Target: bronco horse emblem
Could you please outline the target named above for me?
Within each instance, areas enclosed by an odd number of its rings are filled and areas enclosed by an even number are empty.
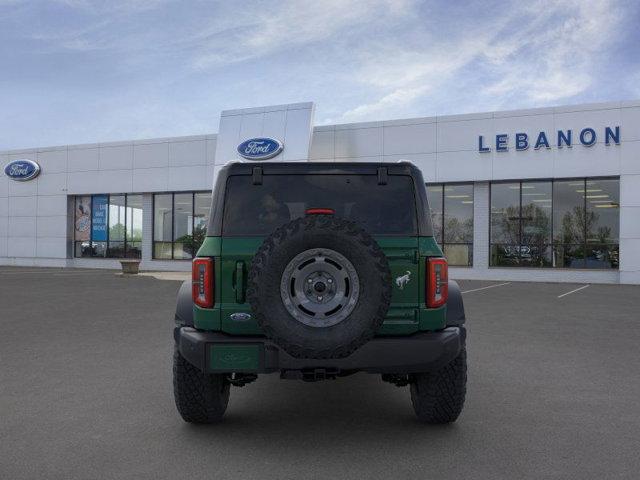
[[[405,271],[407,272],[403,275],[399,276],[395,279],[395,282],[399,289],[403,289],[405,285],[409,283],[410,279],[411,272],[409,271]]]

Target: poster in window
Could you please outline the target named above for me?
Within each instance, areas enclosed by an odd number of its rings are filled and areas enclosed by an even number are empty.
[[[76,241],[89,241],[90,239],[91,220],[90,216],[91,208],[91,196],[83,196],[81,197],[76,197],[75,220],[75,232],[74,237]]]
[[[107,219],[108,197],[107,195],[93,195],[92,210],[92,240],[95,242],[100,242],[107,241]]]

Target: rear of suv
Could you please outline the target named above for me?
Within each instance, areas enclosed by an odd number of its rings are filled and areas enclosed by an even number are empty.
[[[244,386],[266,373],[279,373],[281,378],[311,381],[341,377],[358,372],[379,373],[384,381],[410,387],[412,404],[419,419],[428,423],[454,422],[462,410],[466,388],[466,337],[464,309],[458,284],[448,279],[446,260],[434,239],[424,183],[420,170],[409,163],[250,163],[232,163],[221,169],[215,185],[207,236],[193,262],[192,279],[180,288],[175,319],[174,392],[177,407],[185,422],[208,423],[220,421],[228,405],[230,386]]]

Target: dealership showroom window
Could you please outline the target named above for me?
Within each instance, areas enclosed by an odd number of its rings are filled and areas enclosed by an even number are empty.
[[[619,179],[605,178],[569,179],[571,180],[497,182],[491,183],[491,217],[490,230],[491,252],[491,266],[546,267],[605,269],[618,268],[619,232]]]
[[[143,213],[142,195],[136,194],[122,194],[120,195],[91,195],[75,197],[75,222],[74,234],[75,246],[74,251],[76,257],[130,258],[140,258],[142,246],[142,217]]]
[[[75,257],[140,258],[143,232],[143,203],[141,194],[124,194],[120,195],[92,195],[75,197]],[[154,204],[153,252],[156,259],[192,259],[205,238],[211,200],[211,192],[158,193],[153,196]]]
[[[432,217],[435,238],[442,247],[450,265],[457,266],[471,266],[473,262],[473,183],[463,184],[437,184],[427,185],[428,199]]]
[[[154,259],[177,260],[194,258],[206,235],[206,230],[211,202],[211,191],[207,192],[189,192],[156,194],[153,196],[154,202],[153,255]]]

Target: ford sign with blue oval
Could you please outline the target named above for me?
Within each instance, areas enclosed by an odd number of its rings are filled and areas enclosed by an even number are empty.
[[[270,138],[252,138],[241,143],[237,148],[239,154],[246,159],[253,160],[264,160],[272,158],[278,155],[283,149],[283,144],[278,140]]]
[[[15,160],[6,165],[4,171],[7,176],[13,180],[20,181],[27,181],[37,177],[41,170],[39,164],[31,160],[25,159]]]

